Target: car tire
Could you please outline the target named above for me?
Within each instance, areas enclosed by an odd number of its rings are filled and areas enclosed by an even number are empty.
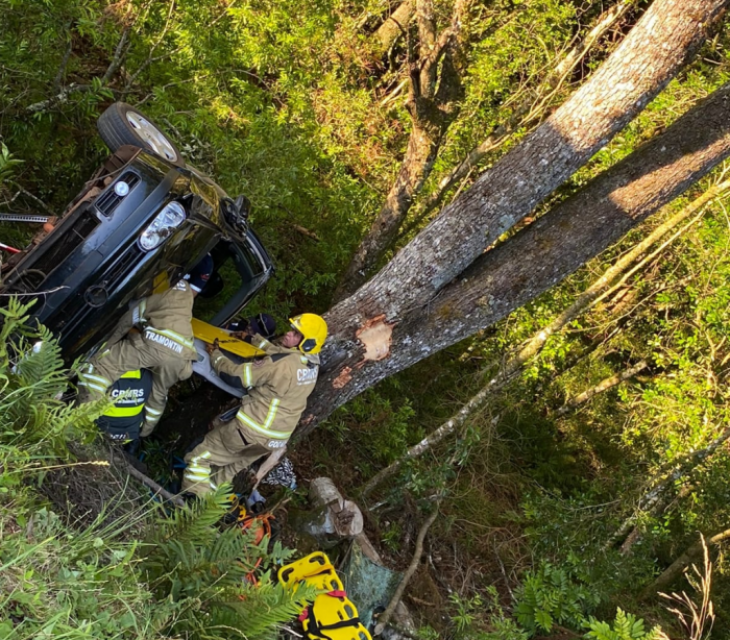
[[[146,116],[141,112],[130,105],[122,102],[116,102],[111,105],[102,113],[97,122],[97,127],[100,136],[108,148],[113,152],[117,151],[121,146],[130,145],[145,149],[178,166],[184,166],[185,162],[176,146],[165,133]]]

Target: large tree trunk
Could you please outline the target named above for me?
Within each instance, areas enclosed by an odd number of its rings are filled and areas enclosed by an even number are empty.
[[[358,378],[382,379],[382,370],[398,371],[407,365],[388,356],[375,367],[369,366],[357,334],[371,330],[383,315],[387,323],[406,325],[413,309],[429,305],[448,315],[450,311],[439,304],[442,289],[457,277],[505,231],[530,212],[537,204],[566,180],[647,104],[670,80],[702,42],[714,22],[723,12],[730,0],[656,0],[618,48],[582,88],[578,91],[541,126],[479,178],[473,187],[453,202],[379,273],[354,294],[334,307],[327,316],[333,332],[323,353],[323,359],[330,376],[317,390],[313,406],[318,404],[317,398],[329,396],[332,382],[349,387],[346,368],[361,367]],[[418,336],[410,346],[420,353],[417,361],[442,347],[430,345],[429,338]],[[353,397],[370,383],[345,391],[342,397]]]
[[[399,470],[404,462],[418,457],[458,429],[496,393],[514,378],[530,360],[539,354],[550,337],[561,331],[593,304],[615,289],[616,281],[623,282],[631,275],[654,259],[703,215],[703,208],[730,188],[730,180],[725,180],[713,186],[676,214],[657,227],[644,239],[623,255],[583,292],[574,299],[573,303],[550,322],[532,335],[505,363],[483,388],[468,401],[460,410],[421,441],[412,447],[400,458],[379,472],[363,487],[362,494],[368,494],[379,484]],[[635,264],[652,246],[698,211],[700,212],[689,224],[674,233],[649,255]]]
[[[674,198],[730,154],[730,85],[726,85],[681,118],[664,132],[587,185],[584,189],[497,248],[486,253],[435,297],[413,305],[407,314],[402,314],[398,323],[389,323],[382,317],[369,322],[357,336],[362,345],[340,340],[330,352],[302,424],[305,433],[340,405],[379,381],[496,322],[556,284],[598,254],[649,215]],[[338,305],[327,316],[331,326],[337,328],[349,325],[348,305]],[[362,306],[355,312],[361,317],[372,317],[372,307]]]

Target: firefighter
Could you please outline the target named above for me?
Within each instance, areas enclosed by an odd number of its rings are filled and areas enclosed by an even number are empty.
[[[140,369],[124,373],[111,387],[110,395],[115,405],[107,410],[96,422],[99,428],[109,436],[111,440],[122,443],[139,439],[141,429],[145,420],[145,405],[149,398],[152,390],[153,376],[149,369]]]
[[[118,379],[126,372],[144,368],[151,369],[153,376],[152,392],[145,408],[145,421],[141,431],[141,438],[150,435],[162,415],[166,405],[168,389],[177,381],[187,379],[192,373],[192,361],[197,360],[191,323],[194,298],[205,286],[213,269],[213,260],[208,254],[187,276],[165,292],[145,298],[120,321],[110,340],[111,345],[91,359],[79,376],[79,401],[84,403],[105,395],[113,381]]]
[[[299,420],[317,380],[319,365],[319,353],[327,336],[327,324],[319,315],[305,313],[290,319],[292,329],[278,340],[278,344],[269,342],[258,334],[253,337],[252,345],[263,344],[266,355],[241,364],[235,364],[213,345],[209,349],[212,367],[225,381],[234,383],[247,391],[236,417],[229,422],[216,424],[200,444],[184,457],[188,465],[184,472],[182,486],[183,492],[202,495],[224,482],[231,482],[237,473],[248,468],[260,458],[285,447]]]

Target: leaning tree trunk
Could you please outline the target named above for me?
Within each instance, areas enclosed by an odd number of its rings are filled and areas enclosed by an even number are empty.
[[[396,372],[442,347],[431,346],[428,338],[411,338],[418,355],[401,360],[388,350],[387,339],[378,354],[366,354],[362,336],[377,330],[387,333],[388,326],[404,326],[415,309],[429,306],[450,314],[439,302],[443,289],[483,253],[484,249],[566,180],[632,119],[671,79],[703,41],[714,22],[721,16],[730,0],[656,0],[626,38],[595,74],[549,119],[476,181],[475,185],[452,203],[381,271],[354,294],[335,306],[326,316],[333,332],[322,354],[325,374],[312,404],[320,414],[319,398],[330,399],[336,395],[347,400],[389,373],[382,371]],[[350,387],[348,370],[356,369],[362,382],[341,394],[333,394],[341,386]],[[368,362],[375,357],[382,359],[374,369]],[[339,399],[336,405],[328,405],[325,415],[342,403]]]
[[[301,429],[304,433],[346,401],[383,379],[491,325],[564,279],[662,206],[676,197],[730,154],[730,85],[725,85],[674,123],[671,127],[591,182],[581,191],[500,246],[485,254],[434,298],[412,308],[396,325],[377,317],[356,335],[366,349],[354,345],[337,353],[339,360],[330,359],[311,398]],[[328,314],[328,320],[334,328],[346,324],[349,317],[340,315],[345,306],[339,305]],[[365,307],[359,313],[366,314],[371,310]]]
[[[633,377],[648,367],[646,360],[642,360],[620,372],[603,380],[597,385],[566,401],[566,403],[555,412],[556,417],[562,416],[578,406],[587,402],[597,395],[605,392],[619,385],[620,383]]]
[[[666,591],[677,578],[682,574],[684,570],[689,564],[698,560],[701,558],[705,547],[702,539],[692,545],[659,576],[651,586],[642,593],[642,597],[646,598],[660,591]],[[717,545],[729,539],[730,539],[730,529],[727,529],[707,539],[707,543],[711,545]]]
[[[716,184],[677,213],[656,228],[644,239],[623,255],[582,293],[577,296],[570,305],[550,322],[532,335],[513,356],[508,359],[486,385],[452,416],[398,459],[376,474],[362,489],[363,496],[369,493],[379,484],[398,471],[405,462],[421,456],[424,452],[455,432],[459,428],[495,394],[514,378],[528,362],[539,354],[551,336],[561,331],[597,301],[601,299],[617,286],[616,281],[621,282],[654,259],[703,215],[703,209],[730,188],[730,179]],[[649,255],[634,265],[650,248],[689,217],[699,212],[689,224],[674,233]]]

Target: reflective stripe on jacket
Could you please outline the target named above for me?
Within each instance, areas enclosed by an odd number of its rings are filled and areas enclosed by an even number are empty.
[[[275,448],[284,445],[291,435],[306,407],[306,402],[316,383],[319,366],[319,356],[305,355],[298,350],[277,346],[267,342],[265,348],[267,356],[240,365],[234,363],[218,350],[214,351],[211,357],[211,363],[216,372],[238,377],[248,393],[242,400],[242,405],[236,417],[243,432],[250,432],[271,440],[268,446]],[[258,346],[264,341],[260,336],[255,336],[251,343]]]
[[[142,337],[145,341],[159,345],[186,359],[194,360],[198,357],[195,349],[191,323],[194,298],[193,292],[188,282],[181,280],[172,288],[160,294],[154,294],[142,300],[136,308],[132,310],[131,317],[132,323],[140,327],[142,331]]]

